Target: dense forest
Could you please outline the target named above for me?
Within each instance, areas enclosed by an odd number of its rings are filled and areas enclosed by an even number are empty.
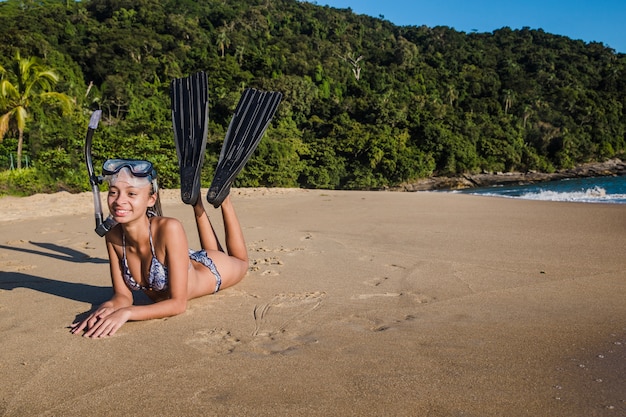
[[[355,14],[349,9],[337,9],[294,0],[81,0],[8,0],[0,2],[0,81],[19,87],[27,59],[35,70],[51,76],[30,88],[22,99],[28,110],[21,128],[17,117],[4,117],[4,135],[0,145],[0,194],[88,190],[88,181],[83,159],[83,143],[91,111],[101,108],[104,117],[94,137],[95,166],[112,157],[145,158],[155,163],[164,187],[178,187],[177,162],[173,139],[169,97],[169,81],[202,70],[209,75],[210,101],[210,129],[202,184],[209,184],[232,112],[245,86],[283,92],[284,98],[266,135],[235,185],[343,189],[376,189],[430,177],[482,172],[534,171],[550,172],[588,162],[623,156],[626,149],[626,57],[599,43],[587,43],[529,28],[514,30],[504,27],[491,33],[463,33],[444,26],[436,27],[416,26],[397,26],[385,20]],[[17,103],[3,87],[0,96],[0,115],[10,115]],[[19,161],[15,160],[20,137],[24,147]]]

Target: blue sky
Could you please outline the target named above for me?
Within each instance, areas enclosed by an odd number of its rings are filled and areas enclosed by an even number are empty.
[[[356,14],[365,14],[376,17],[382,16],[397,25],[449,26],[456,30],[468,33],[475,30],[479,32],[490,32],[505,26],[515,29],[528,27],[589,42],[600,42],[620,53],[626,53],[626,0],[530,0],[522,1],[500,0],[312,0],[309,2],[322,6],[326,5],[338,8],[351,8]]]

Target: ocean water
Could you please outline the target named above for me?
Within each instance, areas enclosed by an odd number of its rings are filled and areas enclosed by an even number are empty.
[[[525,185],[507,186],[497,186],[462,190],[456,192],[470,194],[534,200],[574,202],[626,204],[626,176],[619,177],[596,177],[569,179]]]

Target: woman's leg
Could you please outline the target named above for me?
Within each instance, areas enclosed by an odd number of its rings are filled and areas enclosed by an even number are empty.
[[[228,262],[224,262],[218,265],[218,270],[222,269],[222,288],[227,288],[240,282],[247,273],[249,266],[249,261],[247,248],[242,230],[239,221],[232,204],[230,196],[227,196],[221,205],[221,209],[224,223],[226,244],[228,255]]]
[[[245,262],[248,262],[248,256],[244,236],[237,216],[229,196],[228,195],[221,205],[221,209],[223,218],[227,251],[228,255],[232,256]],[[218,250],[224,252],[213,227],[203,206],[202,199],[199,199],[194,206],[193,205],[197,228],[202,248],[206,250]]]
[[[201,199],[194,205],[194,212],[201,245],[207,252],[214,251],[224,252],[225,254],[209,253],[209,257],[213,258],[217,265],[219,271],[222,276],[222,288],[229,287],[240,281],[246,275],[249,265],[249,261],[247,248],[242,230],[230,197],[228,195],[221,205],[221,209],[225,231],[226,247],[227,252],[224,251],[220,244],[216,234],[208,217],[204,209]]]
[[[226,243],[228,254],[248,264],[248,254],[244,236],[237,216],[231,201],[230,195],[221,203],[221,209],[224,223]]]
[[[197,201],[193,206],[197,229],[201,245],[204,250],[217,250],[223,252],[222,248],[216,233],[204,208],[201,197],[199,197]]]

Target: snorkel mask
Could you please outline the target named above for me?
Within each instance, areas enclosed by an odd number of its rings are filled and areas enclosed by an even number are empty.
[[[141,188],[152,184],[152,193],[158,192],[157,177],[156,171],[151,162],[142,160],[118,159],[109,159],[103,165],[103,181],[108,181],[110,186],[114,186],[116,182],[123,181],[134,187]]]

